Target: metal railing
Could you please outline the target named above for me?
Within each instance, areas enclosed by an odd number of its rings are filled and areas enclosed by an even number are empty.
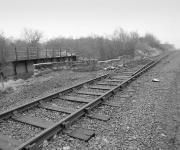
[[[16,48],[16,47],[12,49],[7,49],[3,50],[4,56],[5,56],[5,60],[8,62],[13,61],[30,60],[37,59],[48,58],[65,57],[70,56],[74,56],[75,54],[71,52],[66,50],[56,49],[47,49],[31,48]]]

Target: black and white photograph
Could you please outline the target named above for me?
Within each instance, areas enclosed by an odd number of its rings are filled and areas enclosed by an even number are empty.
[[[0,0],[0,150],[180,150],[180,0],[175,0]]]

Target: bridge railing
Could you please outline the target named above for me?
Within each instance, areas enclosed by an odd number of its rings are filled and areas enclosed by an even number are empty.
[[[24,49],[14,48],[15,49],[10,49],[4,50],[5,53],[6,61],[12,61],[29,60],[36,59],[49,58],[62,57],[75,55],[73,53],[66,50],[56,49],[43,49],[35,48],[31,49],[33,48],[28,48]]]

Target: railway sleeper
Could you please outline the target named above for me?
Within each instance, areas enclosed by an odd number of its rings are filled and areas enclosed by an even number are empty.
[[[76,111],[75,109],[73,110],[74,109],[70,109],[58,106],[54,104],[55,105],[51,104],[47,104],[41,103],[39,106],[39,107],[50,110],[54,111],[67,113],[70,114]]]
[[[50,127],[53,126],[54,122],[45,120],[39,118],[35,118],[30,116],[12,116],[12,118],[16,121],[17,121],[28,124],[34,126],[45,129]]]
[[[91,89],[95,89],[106,90],[111,90],[113,88],[109,86],[95,85],[93,86],[88,87]]]
[[[127,79],[131,77],[132,76],[124,75],[117,75],[110,77],[112,78],[123,79]]]
[[[97,85],[101,85],[110,86],[117,86],[119,84],[109,82],[103,81],[105,82],[101,82],[97,83]]]
[[[117,83],[122,82],[125,80],[117,79],[106,79],[102,81],[113,82],[119,82]]]
[[[132,71],[126,71],[121,74],[125,75],[129,75],[127,74],[131,75],[135,73]]]
[[[87,98],[89,99],[80,97],[68,96],[64,96],[60,98],[68,101],[80,102],[83,103],[88,103],[92,101],[92,99]]]
[[[71,137],[81,140],[86,141],[84,142],[88,142],[91,138],[95,136],[96,132],[93,130],[82,128],[77,128],[75,129],[70,131],[66,130],[68,131],[64,131],[64,133]]]
[[[100,96],[104,94],[103,92],[97,92],[83,91],[78,91],[77,94],[87,95],[91,95]]]

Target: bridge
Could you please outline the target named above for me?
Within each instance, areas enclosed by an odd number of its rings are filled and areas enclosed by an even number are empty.
[[[14,75],[26,73],[32,73],[33,71],[33,64],[43,63],[50,62],[57,62],[76,61],[76,59],[77,59],[75,54],[67,50],[55,49],[40,49],[36,48],[32,49],[33,48],[19,49],[15,48],[13,49],[9,49],[4,51],[6,56],[5,59],[7,63],[6,68],[5,66],[4,72],[5,76],[9,76]]]

